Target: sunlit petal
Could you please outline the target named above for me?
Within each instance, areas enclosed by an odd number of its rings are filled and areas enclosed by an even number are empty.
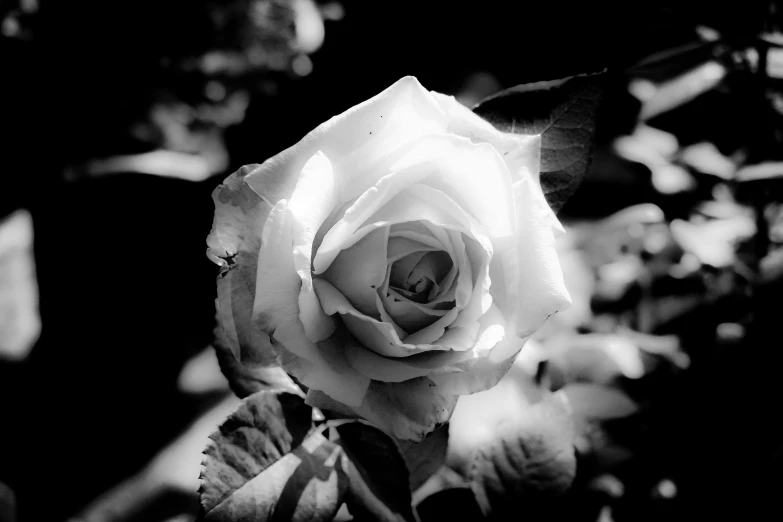
[[[337,202],[335,193],[332,166],[328,159],[322,152],[318,151],[304,166],[293,194],[288,204],[288,211],[292,214],[293,240],[293,255],[295,268],[302,282],[299,298],[300,319],[310,340],[319,341],[328,338],[334,331],[333,321],[323,312],[312,287],[311,262],[314,241],[316,233],[333,210]]]

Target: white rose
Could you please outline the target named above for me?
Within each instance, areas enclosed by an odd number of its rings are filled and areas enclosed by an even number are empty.
[[[529,336],[550,316],[570,303],[555,247],[555,237],[564,231],[546,202],[539,184],[540,137],[504,134],[448,96],[425,90],[414,77],[405,77],[376,96],[323,123],[290,148],[261,164],[241,168],[214,191],[215,217],[208,243],[208,257],[222,267],[218,282],[218,316],[232,350],[247,365],[279,364],[309,389],[308,404],[363,417],[399,439],[418,440],[449,419],[459,396],[492,388],[508,370]]]

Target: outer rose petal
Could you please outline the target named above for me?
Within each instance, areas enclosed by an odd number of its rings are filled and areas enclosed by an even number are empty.
[[[448,421],[457,403],[458,396],[443,394],[428,378],[419,378],[400,383],[392,383],[372,382],[360,407],[346,408],[336,403],[327,396],[315,390],[309,390],[306,403],[314,407],[332,410],[348,416],[352,413],[368,420],[390,435],[399,439],[418,442],[435,429]]]
[[[304,166],[295,189],[288,204],[288,210],[293,218],[293,251],[295,268],[302,282],[299,298],[300,318],[304,326],[308,338],[314,342],[326,339],[333,333],[335,328],[332,320],[323,313],[312,286],[311,261],[315,237],[318,230],[333,211],[337,201],[334,189],[333,171],[330,162],[322,152],[318,151]]]
[[[267,334],[252,327],[252,312],[255,295],[255,281],[261,232],[264,223],[272,207],[250,188],[245,182],[246,176],[258,169],[259,165],[248,165],[231,175],[213,191],[215,215],[211,232],[207,239],[207,256],[222,268],[216,282],[218,298],[216,304],[218,320],[225,335],[226,343],[238,360],[255,364],[273,364],[275,356]]]
[[[335,193],[340,195],[341,203],[350,201],[375,184],[387,171],[375,168],[379,163],[386,164],[393,159],[397,148],[416,141],[422,136],[445,131],[447,126],[447,117],[430,93],[421,86],[416,78],[410,76],[401,79],[379,94],[318,126],[295,145],[264,162],[261,169],[247,179],[249,185],[272,204],[292,194],[303,166],[319,149],[331,161],[335,178]]]
[[[352,369],[334,344],[340,342],[334,336],[316,345],[307,336],[300,320],[298,303],[301,280],[294,267],[292,244],[292,217],[287,208],[287,200],[280,200],[269,214],[263,230],[256,280],[256,297],[254,305],[253,320],[255,326],[272,337],[282,365],[306,385],[320,389],[337,400],[350,405],[360,404],[370,380]],[[292,355],[305,360],[299,363]]]
[[[539,190],[536,182],[528,177],[515,184],[513,191],[518,214],[518,233],[520,238],[525,238],[519,244],[514,253],[504,252],[499,256],[504,266],[511,265],[519,269],[515,273],[509,269],[504,275],[514,274],[517,278],[518,284],[506,278],[509,307],[512,311],[508,321],[514,322],[515,330],[523,337],[537,330],[549,316],[567,307],[571,302],[565,283],[555,244],[555,232],[551,226],[551,209],[542,198],[538,197]]]
[[[449,120],[448,127],[449,132],[465,137],[476,143],[488,143],[494,147],[507,164],[512,175],[512,181],[518,181],[524,172],[534,172],[537,178],[540,165],[540,135],[534,135],[530,136],[501,132],[488,122],[457,101],[454,97],[435,92],[430,92],[448,116]]]

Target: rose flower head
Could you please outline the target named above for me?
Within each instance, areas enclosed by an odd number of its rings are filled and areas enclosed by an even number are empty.
[[[308,404],[369,421],[396,438],[417,441],[448,420],[459,396],[489,389],[504,376],[528,338],[552,315],[570,304],[554,242],[563,229],[545,199],[539,181],[541,137],[503,133],[449,96],[425,90],[414,77],[405,77],[376,96],[321,124],[295,145],[259,165],[246,166],[227,178],[214,192],[215,216],[208,242],[208,257],[222,267],[218,281],[218,318],[233,354],[246,365],[279,365],[308,389]]]

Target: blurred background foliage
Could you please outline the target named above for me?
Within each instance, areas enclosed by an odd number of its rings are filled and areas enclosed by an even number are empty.
[[[380,91],[405,74],[416,75],[425,87],[455,95],[468,106],[504,87],[609,68],[594,160],[585,182],[559,215],[569,232],[559,246],[574,305],[550,320],[494,395],[462,401],[453,421],[450,470],[460,475],[458,425],[497,404],[527,404],[533,390],[546,389],[567,397],[576,423],[577,476],[565,500],[547,508],[544,519],[589,521],[759,519],[761,508],[781,511],[775,495],[783,486],[783,430],[781,426],[779,299],[783,285],[783,16],[777,2],[733,2],[695,7],[512,6],[505,2],[449,3],[282,0],[182,0],[129,2],[6,0],[0,1],[0,100],[3,105],[0,228],[0,520],[65,520],[80,513],[84,520],[195,520],[199,457],[207,434],[233,405],[211,351],[215,270],[203,253],[212,218],[211,189],[238,166],[261,161],[295,142],[317,124]],[[515,505],[523,519],[527,502]]]

